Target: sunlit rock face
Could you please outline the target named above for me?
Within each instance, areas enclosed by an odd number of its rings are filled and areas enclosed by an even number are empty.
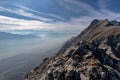
[[[91,23],[89,27],[84,30],[81,34],[74,38],[72,43],[68,48],[67,47],[63,53],[60,53],[50,58],[45,58],[41,64],[37,67],[25,75],[24,80],[120,80],[120,28],[118,24],[118,22],[113,22],[111,23],[114,25],[108,25],[112,22],[105,19],[107,20],[98,20],[96,19]]]

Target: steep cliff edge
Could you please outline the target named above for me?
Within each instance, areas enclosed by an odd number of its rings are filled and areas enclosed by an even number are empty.
[[[24,80],[120,80],[120,23],[116,21],[101,20],[99,20],[95,19],[82,33],[81,31],[81,34],[74,38],[71,45],[69,45],[68,49],[67,47],[63,53],[53,56],[54,57],[44,59],[42,63],[37,67],[30,72],[26,74]]]

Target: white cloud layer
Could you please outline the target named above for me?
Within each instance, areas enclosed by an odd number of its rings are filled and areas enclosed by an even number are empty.
[[[4,16],[0,16],[0,22],[3,24],[10,24],[8,25],[1,25],[0,28],[1,31],[10,30],[25,30],[29,29],[38,30],[44,30],[51,31],[49,30],[56,31],[61,31],[70,30],[68,31],[72,30],[74,31],[78,30],[82,30],[85,28],[82,26],[86,26],[84,25],[84,21],[82,21],[82,20],[78,23],[77,19],[75,19],[69,22],[62,22],[48,23],[35,20],[30,20],[18,19]]]
[[[104,19],[106,18],[110,20],[120,20],[120,13],[117,13],[112,11],[108,9],[107,10],[107,6],[105,2],[103,1],[105,0],[98,0],[98,3],[100,8],[101,9],[97,10],[95,8],[88,4],[77,0],[59,0],[60,5],[61,5],[66,8],[72,11],[76,12],[76,10],[81,9],[84,11],[85,11],[89,14],[86,16],[80,16],[77,18],[72,17],[69,22],[63,22],[59,21],[52,23],[54,22],[50,23],[44,22],[45,21],[52,21],[51,19],[45,18],[34,14],[29,12],[30,11],[46,15],[59,18],[62,19],[64,19],[56,15],[50,14],[49,15],[44,13],[39,12],[28,8],[24,6],[17,5],[15,5],[21,9],[16,9],[14,10],[2,7],[1,5],[0,7],[0,11],[5,11],[16,14],[32,18],[37,19],[35,20],[29,20],[19,19],[10,17],[2,16],[1,14],[0,19],[0,31],[11,30],[27,30],[31,29],[35,30],[39,30],[56,31],[81,31],[85,28],[87,27],[90,22],[91,21],[96,18],[100,19]],[[73,7],[69,6],[72,5],[70,4],[75,5],[75,7],[71,6]],[[77,7],[78,9],[74,9]],[[10,25],[7,25],[8,24]]]

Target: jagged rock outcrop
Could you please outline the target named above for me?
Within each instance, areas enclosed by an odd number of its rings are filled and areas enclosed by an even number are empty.
[[[109,25],[111,22],[106,19],[107,20],[99,20],[95,19],[90,25],[89,27],[84,30],[81,34],[74,38],[74,44],[71,44],[69,48],[66,49],[63,53],[53,56],[54,57],[44,59],[40,66],[36,67],[35,69],[30,72],[26,74],[24,80],[120,80],[120,26],[115,24]]]

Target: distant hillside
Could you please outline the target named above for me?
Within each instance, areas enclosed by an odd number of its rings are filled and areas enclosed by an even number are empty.
[[[33,38],[37,38],[39,37],[31,34],[23,35],[17,34],[13,34],[5,32],[0,32],[0,40],[9,39],[20,39]]]

